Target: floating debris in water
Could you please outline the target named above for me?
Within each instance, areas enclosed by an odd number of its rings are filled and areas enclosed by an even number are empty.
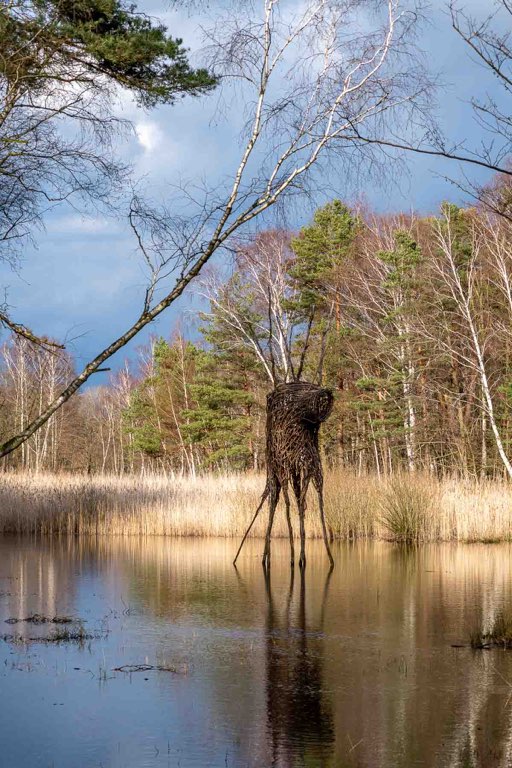
[[[175,674],[188,674],[188,666],[184,664],[180,666],[140,664],[129,665],[123,665],[119,667],[113,668],[113,671],[128,673],[138,672],[157,671],[169,672]]]
[[[15,624],[24,622],[39,625],[50,623],[57,624],[67,624],[82,621],[66,615],[61,616],[47,617],[37,613],[25,618],[18,618],[14,617],[6,619],[4,623]]]
[[[109,633],[106,631],[86,631],[80,620],[75,620],[67,621],[68,617],[60,617],[67,620],[59,622],[59,616],[42,622],[37,615],[21,621],[29,621],[34,624],[68,624],[73,623],[76,625],[71,627],[59,626],[50,635],[32,636],[25,636],[21,634],[4,634],[0,638],[9,644],[20,645],[34,643],[54,643],[73,642],[81,644],[91,640],[102,639]],[[18,620],[8,620],[8,623],[17,623]]]

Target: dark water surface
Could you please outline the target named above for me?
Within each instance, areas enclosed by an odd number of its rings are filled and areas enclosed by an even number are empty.
[[[474,627],[489,627],[500,610],[512,610],[511,548],[507,545],[443,545],[409,549],[383,543],[336,546],[336,567],[330,580],[321,544],[309,543],[307,574],[290,577],[285,542],[274,545],[271,579],[266,579],[260,565],[261,542],[251,542],[241,558],[238,573],[230,564],[237,542],[163,539],[39,540],[0,538],[0,635],[12,636],[0,641],[0,768],[100,768],[188,767],[389,766],[512,766],[512,651],[476,651],[450,645],[467,642]],[[60,627],[48,624],[6,623],[6,618],[27,618],[35,613],[49,617],[67,614],[83,620],[84,632],[95,637],[81,642],[44,643],[36,640],[50,636]],[[113,671],[117,666],[142,664],[177,670]]]

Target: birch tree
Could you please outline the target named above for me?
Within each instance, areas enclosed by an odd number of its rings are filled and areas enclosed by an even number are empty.
[[[10,395],[11,421],[19,427],[25,425],[39,412],[46,401],[53,398],[58,390],[68,380],[73,369],[72,364],[67,353],[55,348],[43,346],[32,342],[22,336],[13,335],[9,343],[5,344],[3,348],[4,378],[6,390]],[[21,454],[21,467],[37,471],[46,469],[57,470],[58,454],[62,436],[64,413],[55,413],[31,439],[24,444]]]
[[[265,0],[250,17],[230,13],[210,31],[210,62],[215,75],[235,94],[238,111],[247,116],[245,139],[230,181],[219,190],[206,194],[196,215],[179,216],[174,210],[150,211],[138,200],[133,201],[129,219],[149,269],[148,285],[139,315],[130,327],[87,364],[31,422],[0,446],[0,457],[10,453],[36,432],[90,377],[108,359],[179,298],[213,255],[227,246],[238,233],[288,195],[299,194],[319,180],[318,172],[328,163],[339,161],[347,169],[357,163],[368,169],[376,158],[371,145],[360,139],[356,129],[364,129],[366,137],[380,138],[384,126],[403,126],[427,106],[430,91],[422,69],[410,55],[419,9],[393,0],[369,3],[358,0],[319,0],[304,7],[282,6],[278,0]],[[190,193],[185,202],[190,212],[195,198]]]
[[[221,344],[227,349],[245,349],[254,357],[272,387],[280,380],[289,381],[294,379],[301,365],[300,360],[304,347],[304,319],[296,311],[300,289],[289,273],[295,259],[290,244],[291,234],[277,229],[257,234],[251,242],[237,248],[231,277],[227,281],[220,272],[209,274],[202,283],[200,295],[208,301],[211,311],[201,313],[212,324],[217,337],[222,337]]]
[[[443,217],[434,222],[434,235],[439,257],[433,261],[433,269],[451,302],[459,321],[454,332],[462,338],[463,343],[457,346],[456,353],[463,366],[475,371],[480,382],[483,413],[488,421],[499,456],[508,477],[512,478],[512,464],[507,454],[497,415],[496,398],[498,393],[489,373],[487,346],[493,329],[492,325],[483,326],[479,321],[479,307],[478,294],[481,289],[481,282],[484,242],[481,229],[471,213],[464,213],[455,206],[444,204],[443,209]],[[461,220],[465,230],[466,241],[461,248],[460,236]],[[443,335],[438,335],[437,343],[446,347],[446,341]],[[450,352],[455,352],[452,345]]]

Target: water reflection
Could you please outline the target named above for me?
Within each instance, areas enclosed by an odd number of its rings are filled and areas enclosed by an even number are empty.
[[[323,683],[323,626],[328,588],[332,572],[326,578],[320,610],[320,618],[316,625],[307,622],[306,579],[304,568],[299,571],[299,595],[294,603],[294,570],[290,574],[290,583],[284,607],[280,611],[273,598],[271,570],[266,568],[264,573],[268,605],[266,620],[266,678],[267,724],[273,766],[288,768],[295,766],[327,766],[333,753],[334,733],[332,714]]]
[[[504,768],[512,765],[512,651],[474,651],[451,644],[466,643],[473,628],[489,629],[499,612],[512,610],[511,547],[504,545],[429,546],[410,549],[384,544],[338,545],[336,570],[326,579],[323,546],[311,542],[307,573],[290,573],[286,543],[275,543],[271,576],[261,571],[259,542],[251,543],[238,573],[230,566],[237,542],[152,539],[24,540],[0,539],[0,635],[14,630],[3,621],[12,616],[69,614],[83,618],[87,629],[105,625],[110,633],[88,647],[0,644],[0,690],[2,702],[0,766],[83,768],[103,765],[107,768],[156,768],[160,766],[252,768],[313,766],[407,768],[418,765],[439,768]],[[187,676],[159,674],[124,676],[112,668],[146,661],[150,664],[189,664]],[[16,632],[33,635],[33,628],[16,625]]]

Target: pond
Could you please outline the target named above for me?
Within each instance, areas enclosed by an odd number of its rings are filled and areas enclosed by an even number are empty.
[[[267,579],[260,565],[262,541],[249,541],[236,571],[231,564],[237,541],[149,538],[28,540],[6,537],[0,540],[0,768],[89,768],[225,767],[401,766],[507,766],[512,764],[512,652],[499,649],[474,651],[469,646],[471,631],[491,626],[499,612],[512,610],[511,548],[507,545],[434,545],[410,549],[382,542],[334,545],[336,566],[330,577],[321,542],[308,542],[307,573],[290,572],[286,542],[274,543],[271,575]]]

